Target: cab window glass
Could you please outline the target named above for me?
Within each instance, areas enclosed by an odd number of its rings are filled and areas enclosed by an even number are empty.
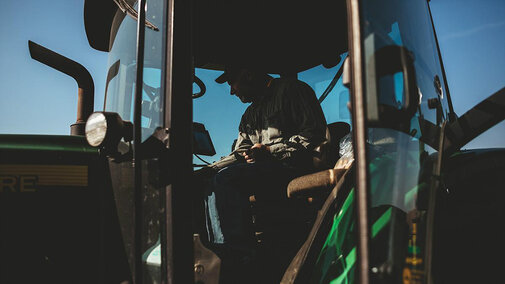
[[[374,103],[378,106],[379,116],[368,125],[367,156],[368,167],[369,215],[372,233],[370,247],[370,269],[377,272],[370,275],[373,281],[383,280],[388,283],[396,283],[400,279],[396,276],[409,274],[409,279],[423,281],[426,222],[431,174],[434,164],[437,144],[440,132],[434,130],[447,118],[448,106],[443,87],[442,72],[432,26],[426,1],[377,1],[365,0],[362,5],[363,23],[364,66],[366,77],[367,118],[374,116]],[[428,100],[434,101],[439,100],[441,108],[428,107]],[[414,108],[406,107],[408,98]]]
[[[137,67],[136,54],[137,20],[118,9],[113,19],[111,30],[110,49],[108,61],[109,65],[107,76],[104,110],[118,113],[123,120],[134,122],[135,98],[135,91],[137,84],[142,84],[141,123],[141,142],[145,141],[158,127],[163,127],[162,108],[164,104],[162,96],[163,61],[164,47],[164,0],[147,0],[143,73],[143,82],[137,82],[136,73]],[[127,196],[134,191],[128,182],[114,187],[114,191],[117,207],[125,210],[118,210],[118,217],[125,240],[125,252],[129,259],[130,268],[135,262],[134,256],[138,248],[142,253],[143,283],[161,283],[162,275],[161,245],[167,245],[160,242],[160,223],[161,201],[163,189],[154,184],[148,179],[142,178],[142,207],[141,214],[142,220],[141,243],[135,243],[132,238],[133,234],[132,212],[134,208],[133,196]],[[143,176],[154,176],[153,169],[157,169],[158,165],[154,159],[146,159],[136,165],[142,168]],[[132,0],[127,0],[124,4],[138,11],[138,1]],[[122,177],[132,174],[129,170],[134,168],[130,165],[121,164],[125,172],[121,172]]]
[[[106,89],[104,110],[118,113],[123,120],[133,121],[134,109],[134,98],[136,82],[136,20],[118,10],[114,18],[111,36],[111,49],[109,53],[109,75]],[[145,46],[142,97],[142,140],[147,139],[157,127],[162,126],[162,115],[161,108],[163,104],[161,96],[161,87],[163,55],[161,46],[163,37],[162,26],[163,1],[157,0],[149,0],[147,4],[146,20],[150,23],[145,29]],[[137,9],[137,1],[127,1],[133,8]]]
[[[421,103],[418,113],[425,119],[435,124],[437,123],[435,110],[428,108],[427,100],[431,98],[440,98],[443,109],[443,113],[446,117],[448,110],[448,103],[444,95],[443,86],[441,92],[435,86],[435,81],[439,79],[442,87],[444,83],[431,23],[425,3],[421,1],[409,3],[402,1],[389,0],[391,1],[364,1],[363,10],[366,23],[364,24],[365,30],[364,38],[365,52],[365,61],[370,79],[374,76],[371,72],[373,56],[380,50],[385,47],[394,45],[403,46],[410,52],[415,69],[416,82]],[[404,84],[401,72],[378,78],[376,83],[379,103],[395,106],[403,103]],[[367,88],[373,88],[372,84]]]
[[[203,123],[208,131],[216,151],[215,155],[211,157],[206,157],[206,162],[214,162],[227,155],[231,152],[233,142],[238,136],[238,128],[241,117],[248,105],[243,103],[236,97],[230,94],[230,87],[227,83],[219,84],[214,81],[224,72],[220,71],[200,68],[195,68],[195,75],[202,80],[206,87],[206,93],[201,97],[193,100],[193,121]],[[194,92],[199,92],[199,87],[194,84],[193,87]],[[201,162],[195,159],[195,163],[201,163]]]
[[[330,68],[327,68],[321,65],[315,67],[299,73],[298,76],[299,80],[305,82],[311,86],[320,100],[325,117],[328,124],[335,122],[344,122],[351,124],[349,108],[348,107],[348,103],[350,99],[348,87],[343,86],[342,76],[335,78],[340,67],[343,63],[347,53],[345,53],[340,56],[340,62],[336,65]],[[331,83],[335,79],[336,83],[331,88]],[[324,94],[325,97],[321,98]]]

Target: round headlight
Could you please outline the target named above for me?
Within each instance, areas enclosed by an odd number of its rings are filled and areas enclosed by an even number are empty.
[[[104,141],[106,136],[107,130],[107,122],[106,118],[104,114],[99,112],[95,112],[90,115],[86,123],[85,130],[86,139],[91,146],[96,147],[100,146]]]

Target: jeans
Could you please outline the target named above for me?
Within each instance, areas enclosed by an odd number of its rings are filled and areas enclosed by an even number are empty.
[[[286,188],[289,181],[297,176],[296,171],[291,167],[276,160],[268,160],[249,164],[245,163],[234,164],[219,171],[212,179],[207,189],[205,204],[208,236],[213,250],[223,260],[223,267],[229,267],[232,262],[235,268],[229,270],[239,271],[236,266],[249,266],[254,259],[256,242],[250,209],[249,196],[255,194],[263,199],[278,200],[286,198]]]

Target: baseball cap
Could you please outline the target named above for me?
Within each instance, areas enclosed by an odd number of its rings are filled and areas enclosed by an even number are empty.
[[[216,82],[220,84],[224,83],[228,81],[231,81],[237,78],[241,69],[242,68],[240,68],[236,66],[226,66],[225,69],[224,73],[215,79]]]

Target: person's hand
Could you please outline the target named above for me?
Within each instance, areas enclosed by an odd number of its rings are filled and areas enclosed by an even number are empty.
[[[270,148],[267,145],[256,143],[247,151],[243,153],[244,158],[247,163],[253,163],[257,161],[265,160],[271,158]]]

